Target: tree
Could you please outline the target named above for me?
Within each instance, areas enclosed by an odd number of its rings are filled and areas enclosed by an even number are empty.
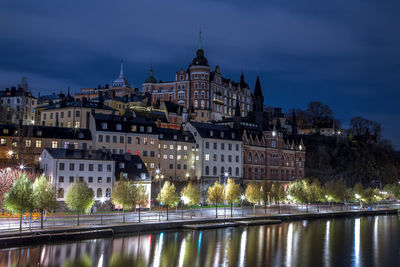
[[[333,117],[333,112],[329,106],[319,101],[312,101],[308,103],[306,112],[308,113],[312,120],[312,122],[315,122],[316,120],[325,119],[332,119]]]
[[[260,202],[261,198],[261,194],[260,187],[255,183],[251,183],[246,187],[245,194],[246,200],[253,204],[253,212],[255,215],[255,206]]]
[[[224,190],[223,186],[216,181],[212,187],[211,185],[208,189],[208,202],[210,203],[214,203],[216,207],[216,218],[218,218],[218,214],[217,210],[218,204],[222,203],[224,198]]]
[[[264,181],[260,189],[260,194],[261,200],[262,200],[264,204],[264,209],[266,215],[267,212],[267,204],[270,198],[270,196],[272,184],[266,181]]]
[[[271,197],[275,202],[278,206],[278,214],[280,214],[280,202],[285,200],[286,196],[286,192],[283,186],[279,183],[273,183],[271,187]]]
[[[123,178],[122,177],[114,186],[111,201],[114,205],[118,205],[122,206],[123,212],[123,222],[124,224],[126,220],[125,217],[126,210],[131,209],[133,208],[136,202],[136,190],[133,184],[130,180]]]
[[[32,181],[28,179],[28,176],[24,172],[20,172],[18,180],[14,183],[9,192],[5,194],[3,206],[11,212],[16,213],[20,215],[20,225],[19,230],[22,231],[22,218],[23,214],[27,211],[33,210],[33,190]]]
[[[324,192],[319,181],[320,180],[314,179],[310,186],[309,191],[309,199],[311,203],[317,203],[317,210],[319,213],[319,208],[318,203],[322,201],[324,198]]]
[[[181,195],[183,200],[185,204],[189,205],[190,209],[192,209],[192,206],[195,205],[199,204],[201,199],[201,193],[199,187],[192,184],[192,182],[188,182],[190,183],[181,191]],[[190,218],[192,218],[192,212],[190,212]]]
[[[0,207],[2,206],[3,200],[6,193],[10,191],[11,188],[15,182],[20,176],[22,171],[23,172],[27,175],[28,179],[32,181],[33,179],[34,174],[32,173],[23,171],[19,169],[15,169],[7,167],[8,168],[1,168],[0,171]]]
[[[381,138],[383,129],[380,123],[378,123],[358,116],[356,117],[351,118],[350,123],[350,131],[356,136],[362,136],[370,134],[374,135],[378,141]]]
[[[352,198],[357,200],[355,201],[359,201],[360,207],[361,209],[362,207],[362,197],[364,189],[364,188],[361,183],[356,183],[352,190],[353,195],[354,197]]]
[[[349,197],[347,188],[343,180],[331,180],[333,181],[328,181],[325,187],[326,191],[326,193],[330,199],[337,203],[343,203],[344,201],[349,200]],[[342,208],[344,206],[341,206],[341,210]]]
[[[146,187],[141,184],[140,184],[136,187],[135,192],[136,190],[136,205],[138,205],[138,219],[140,224],[141,219],[140,214],[141,216],[141,206],[145,206],[148,204],[148,200],[149,196],[147,192]]]
[[[308,197],[308,192],[307,184],[308,186],[308,181],[304,180],[296,180],[290,184],[288,191],[289,195],[298,203],[302,203],[306,204],[306,210],[308,213],[308,204],[309,200]]]
[[[167,209],[167,222],[168,220],[168,209],[169,207],[172,208],[176,207],[179,201],[179,197],[177,193],[176,194],[176,189],[174,185],[168,181],[166,181],[163,186],[157,198],[157,200],[165,205]]]
[[[56,194],[56,190],[52,184],[48,182],[45,176],[41,174],[35,181],[33,185],[34,207],[40,211],[41,215],[41,229],[43,229],[43,214],[45,210],[53,210],[55,209],[57,205]]]
[[[88,187],[86,183],[78,181],[71,185],[69,187],[66,194],[65,202],[70,210],[77,212],[77,225],[79,226],[80,213],[84,213],[90,210],[94,203],[94,195],[93,190]]]
[[[241,192],[239,184],[236,184],[233,178],[228,178],[227,183],[225,190],[225,200],[230,204],[231,218],[233,215],[233,203],[236,203],[240,201],[240,198]]]
[[[387,192],[393,195],[396,199],[400,199],[400,184],[398,183],[393,183],[395,184],[390,184],[385,186],[384,189]]]

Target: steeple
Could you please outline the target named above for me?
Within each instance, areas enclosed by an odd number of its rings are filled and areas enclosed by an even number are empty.
[[[199,37],[198,50],[203,50],[202,39],[202,33],[200,29],[199,33]]]
[[[156,83],[157,81],[155,77],[154,76],[153,70],[152,67],[152,63],[150,63],[149,75],[146,79],[144,83]]]
[[[298,134],[297,121],[295,109],[293,109],[291,128],[292,126],[292,137],[295,138],[296,138]]]
[[[264,98],[263,96],[259,78],[259,75],[257,75],[257,76],[254,93],[253,98],[254,111],[257,112],[263,112],[264,108]]]
[[[120,73],[119,77],[122,77],[120,78],[124,77],[123,70],[123,61],[121,58],[120,69]]]

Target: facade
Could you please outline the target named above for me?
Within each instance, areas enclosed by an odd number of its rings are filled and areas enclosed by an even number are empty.
[[[182,106],[189,110],[193,119],[200,122],[217,121],[225,117],[233,116],[236,102],[240,104],[242,112],[241,116],[246,116],[252,110],[252,98],[251,91],[242,74],[240,78],[240,82],[235,82],[230,79],[222,77],[220,67],[216,66],[215,70],[211,71],[207,58],[204,56],[204,52],[200,38],[199,46],[196,52],[196,55],[189,66],[188,71],[180,70],[176,73],[174,81],[166,82],[157,82],[154,77],[152,67],[150,70],[150,75],[142,85],[142,91],[151,93],[152,97],[153,103],[170,101]]]
[[[126,153],[139,156],[143,161],[151,177],[155,175],[155,171],[158,167],[158,134],[156,130],[156,126],[154,122],[144,118],[128,117],[100,114],[92,114],[90,128],[93,138],[93,146],[98,149],[104,148],[114,154],[118,154],[122,155]]]
[[[29,125],[35,124],[36,118],[35,109],[37,105],[37,100],[28,89],[28,86],[24,77],[22,84],[17,89],[16,87],[6,88],[6,90],[0,92],[0,122],[5,123]]]
[[[112,193],[112,187],[115,180],[115,161],[110,154],[103,151],[81,150],[77,150],[72,147],[65,149],[57,149],[47,148],[42,151],[41,158],[40,167],[51,182],[57,188],[57,201],[64,201],[68,187],[77,181],[84,182],[93,190],[95,201],[109,201]]]
[[[6,125],[0,125],[0,161],[4,164],[12,166],[22,164],[27,167],[32,168],[39,165],[40,156],[45,148],[66,148],[71,144],[77,149],[89,149],[92,145],[92,139],[90,131],[86,129],[76,129],[52,127],[40,126],[28,126]]]
[[[243,175],[242,170],[243,163],[242,158],[243,143],[240,134],[240,132],[225,125],[221,125],[196,122],[190,122],[185,125],[184,129],[190,131],[193,135],[196,141],[195,158],[195,180],[200,181],[202,191],[218,180],[223,184],[225,177],[226,172],[230,178],[233,178],[241,183]]]
[[[75,128],[88,129],[90,124],[90,115],[92,112],[97,113],[107,114],[111,114],[116,111],[109,107],[105,106],[103,102],[88,102],[85,98],[81,101],[75,101],[69,102],[63,101],[60,103],[55,104],[41,107],[40,114],[40,125],[45,126],[50,126],[71,128]]]

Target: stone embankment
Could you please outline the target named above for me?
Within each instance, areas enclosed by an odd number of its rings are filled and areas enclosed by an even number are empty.
[[[131,223],[110,225],[88,226],[56,228],[40,230],[19,232],[10,232],[0,233],[0,248],[30,245],[40,243],[57,242],[110,237],[135,233],[139,233],[155,231],[187,229],[192,230],[197,230],[212,229],[226,227],[231,227],[274,224],[287,221],[336,218],[343,217],[390,215],[398,214],[398,209],[379,209],[381,210],[332,212],[324,213],[313,213],[291,214],[256,216],[208,219],[203,219],[168,221],[148,223]]]

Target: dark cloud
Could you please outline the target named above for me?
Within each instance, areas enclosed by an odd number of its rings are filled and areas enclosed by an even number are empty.
[[[392,138],[400,146],[400,138],[396,136],[400,129],[396,122],[400,116],[398,105],[400,101],[400,69],[398,63],[400,59],[400,37],[398,33],[400,1],[390,0],[382,2],[370,0],[338,1],[325,1],[315,0],[293,1],[286,0],[256,1],[222,0],[194,1],[180,0],[170,1],[92,0],[76,2],[66,1],[17,1],[5,0],[0,3],[0,89],[17,83],[21,75],[27,76],[33,89],[45,93],[70,87],[77,92],[78,88],[108,83],[118,75],[120,58],[124,59],[128,78],[138,87],[146,77],[151,58],[158,79],[172,80],[177,69],[186,68],[196,49],[199,27],[203,31],[206,54],[212,67],[220,65],[225,76],[237,79],[243,69],[250,84],[254,84],[256,74],[260,73],[267,104],[286,108],[303,107],[311,100],[321,100],[332,106],[338,116],[347,123],[352,116],[361,115],[384,123],[386,136]]]

